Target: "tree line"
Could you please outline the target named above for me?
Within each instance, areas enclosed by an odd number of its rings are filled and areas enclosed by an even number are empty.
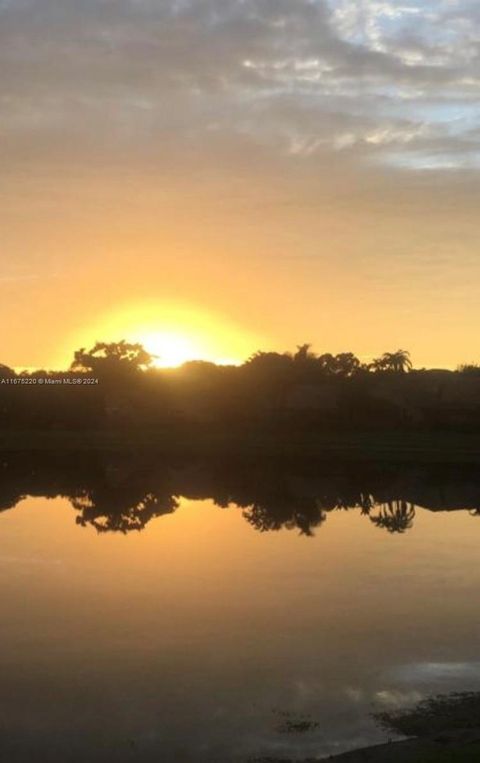
[[[287,352],[281,353],[275,352],[257,351],[245,362],[245,366],[257,368],[265,367],[280,371],[290,366],[308,367],[317,369],[326,375],[342,377],[349,377],[362,372],[383,372],[404,373],[413,369],[409,351],[400,349],[393,352],[386,352],[369,362],[362,362],[351,352],[343,352],[335,355],[328,353],[318,355],[313,352],[309,343],[298,345],[295,353]],[[98,342],[89,350],[82,348],[74,353],[74,358],[69,368],[69,372],[91,373],[104,375],[109,373],[116,374],[139,371],[146,371],[151,368],[155,358],[139,343],[129,343],[124,340],[118,342]],[[192,360],[183,364],[185,368],[215,366],[208,361]],[[6,378],[17,376],[16,372],[8,366],[0,364],[0,377]],[[33,377],[57,372],[50,372],[40,369],[35,371],[22,371],[19,375],[25,377]]]
[[[91,430],[110,428],[165,429],[186,435],[194,429],[223,430],[232,436],[243,428],[288,433],[294,430],[433,428],[480,429],[480,371],[477,365],[464,365],[454,372],[438,369],[414,369],[409,352],[402,349],[385,353],[369,362],[363,362],[352,352],[315,354],[309,344],[299,345],[294,352],[257,351],[240,366],[224,366],[201,360],[188,361],[178,368],[166,369],[157,367],[153,356],[139,343],[117,342],[97,342],[91,349],[81,348],[76,351],[69,369],[61,372],[40,370],[16,372],[7,366],[0,364],[0,429]]]

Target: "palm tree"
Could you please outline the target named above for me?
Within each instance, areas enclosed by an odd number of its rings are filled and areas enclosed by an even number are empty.
[[[370,521],[378,527],[386,529],[390,533],[403,533],[412,527],[415,516],[415,508],[413,504],[410,504],[403,500],[397,500],[388,502],[382,506],[378,515],[374,516],[370,516]]]
[[[394,352],[386,352],[380,357],[376,359],[370,364],[370,368],[375,371],[391,371],[397,373],[406,373],[412,369],[412,363],[409,352],[405,350],[400,349]]]
[[[297,345],[297,351],[293,357],[294,361],[298,363],[304,363],[316,359],[316,355],[310,351],[311,345],[312,344],[306,343],[301,345]]]

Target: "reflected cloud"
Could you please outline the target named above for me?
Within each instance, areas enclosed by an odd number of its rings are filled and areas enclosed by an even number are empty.
[[[393,709],[407,706],[420,701],[423,699],[423,694],[416,690],[404,692],[391,689],[385,689],[376,692],[374,696],[374,701],[380,705]]]
[[[409,682],[447,680],[458,678],[459,680],[468,679],[480,680],[480,662],[426,662],[403,666],[394,670],[392,674],[395,678]]]

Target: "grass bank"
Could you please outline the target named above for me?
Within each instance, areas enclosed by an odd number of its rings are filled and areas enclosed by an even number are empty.
[[[458,463],[480,463],[480,433],[430,432],[411,432],[299,433],[284,433],[261,432],[245,429],[227,433],[198,427],[194,429],[121,429],[77,431],[51,430],[21,430],[0,432],[0,450],[7,451],[63,450],[78,451],[118,451],[142,449],[174,453],[228,452],[241,454],[258,453],[266,456],[286,454],[301,457],[336,458],[358,460],[365,459],[389,462]]]

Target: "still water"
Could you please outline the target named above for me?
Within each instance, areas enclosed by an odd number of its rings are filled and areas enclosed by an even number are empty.
[[[465,474],[433,491],[430,471],[427,509],[406,500],[406,493],[427,494],[417,469],[413,488],[411,469],[398,489],[400,471],[395,472],[390,504],[363,491],[362,505],[329,505],[328,516],[319,509],[321,499],[303,474],[289,477],[300,517],[268,523],[264,504],[244,500],[240,508],[222,487],[223,500],[175,493],[134,530],[104,530],[120,523],[91,510],[100,493],[112,512],[128,489],[129,468],[119,463],[97,470],[93,489],[84,471],[76,489],[70,470],[68,490],[52,466],[13,472],[0,516],[2,615],[0,637],[0,748],[3,760],[52,762],[129,761],[190,763],[317,758],[387,739],[371,717],[372,712],[407,705],[433,693],[480,688],[478,592],[480,588],[480,519],[465,498]],[[306,494],[322,517],[305,530]],[[269,506],[285,503],[284,492],[273,492]],[[154,500],[150,483],[138,511]],[[449,495],[456,484],[465,510]],[[469,476],[467,493],[471,498],[477,487]],[[33,486],[32,474],[46,476]],[[277,470],[277,482],[285,481],[285,473]],[[260,490],[257,476],[252,491]]]

